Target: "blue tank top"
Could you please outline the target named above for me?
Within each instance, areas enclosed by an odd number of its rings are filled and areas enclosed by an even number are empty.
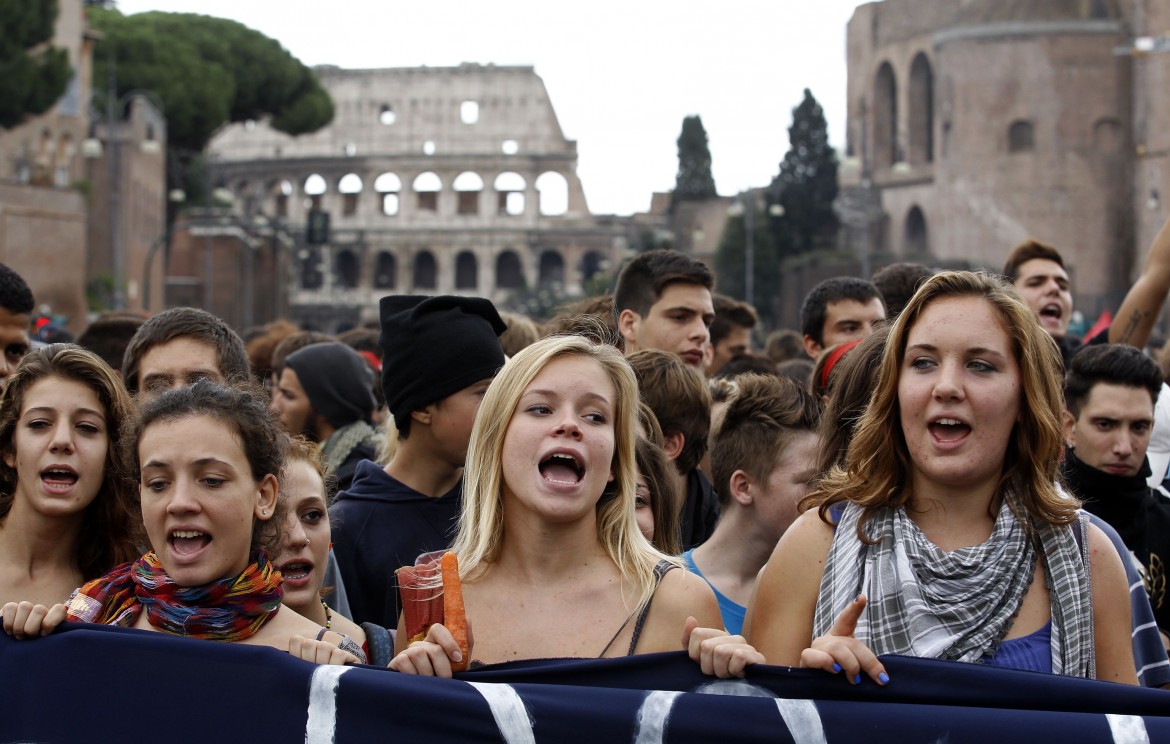
[[[733,635],[741,635],[746,613],[746,607],[735,602],[723,594],[708,581],[716,597],[726,631]],[[685,552],[682,557],[688,571],[707,581],[694,562],[692,555],[693,549]]]
[[[1042,627],[1029,635],[1002,641],[994,657],[985,655],[981,661],[987,666],[1048,673],[1052,673],[1051,654],[1051,620]]]

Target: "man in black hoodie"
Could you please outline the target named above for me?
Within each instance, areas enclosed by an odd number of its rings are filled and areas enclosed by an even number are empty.
[[[1088,346],[1073,355],[1065,381],[1064,438],[1069,448],[1062,468],[1069,488],[1084,502],[1084,508],[1112,525],[1143,568],[1143,578],[1164,644],[1170,645],[1170,598],[1167,594],[1166,560],[1170,560],[1170,499],[1146,486],[1149,471],[1146,455],[1154,420],[1154,408],[1163,380],[1158,364],[1134,347],[1116,344]]]
[[[334,547],[348,594],[353,620],[395,628],[401,608],[395,570],[413,564],[420,554],[447,548],[455,533],[462,500],[462,472],[475,415],[484,393],[506,359],[497,336],[507,328],[490,301],[480,298],[444,296],[392,296],[381,299],[382,388],[399,437],[394,455],[385,469],[370,461],[359,462],[351,487],[339,494],[331,507]]]

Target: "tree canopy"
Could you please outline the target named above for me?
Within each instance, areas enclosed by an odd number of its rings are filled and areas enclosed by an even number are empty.
[[[21,124],[28,116],[44,113],[57,102],[65,91],[72,74],[67,51],[47,44],[52,40],[58,12],[58,0],[0,0],[0,129],[7,129]]]
[[[332,121],[333,103],[313,72],[272,39],[235,21],[196,14],[149,12],[125,16],[115,10],[90,7],[90,24],[104,35],[95,48],[95,88],[107,79],[109,63],[115,64],[118,96],[137,89],[155,92],[165,107],[169,147],[187,151],[201,151],[221,126],[270,116],[272,127],[293,135],[315,131]]]
[[[679,162],[676,182],[671,201],[672,207],[682,201],[699,201],[714,197],[717,193],[711,170],[712,159],[708,144],[708,137],[699,115],[684,117],[682,130],[677,141]]]
[[[828,143],[827,125],[822,108],[809,90],[805,88],[803,99],[793,111],[793,120],[789,130],[790,147],[780,165],[779,175],[772,182],[769,199],[771,204],[779,203],[783,208],[783,215],[772,220],[774,239],[782,258],[810,251],[833,236],[838,221],[832,207],[838,191],[836,152]]]
[[[728,215],[714,261],[717,280],[716,287],[719,292],[740,300],[748,301],[755,306],[765,324],[771,324],[775,319],[776,302],[780,289],[780,270],[778,256],[766,218],[766,211],[756,208],[756,192],[749,192],[741,205],[744,210]],[[748,220],[752,221],[753,291],[750,301],[746,294],[746,257]]]

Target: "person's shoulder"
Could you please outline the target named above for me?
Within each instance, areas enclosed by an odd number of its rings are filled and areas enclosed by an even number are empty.
[[[698,616],[699,612],[713,608],[717,617],[718,614],[718,604],[713,590],[706,580],[684,569],[676,567],[664,574],[657,589],[654,602],[670,616],[677,615],[683,617],[690,615]],[[702,624],[703,618],[698,618]]]
[[[827,523],[821,517],[818,508],[812,508],[801,514],[787,529],[781,539],[792,536],[792,540],[798,539],[802,541],[806,540],[816,542],[831,542],[836,530],[836,525]],[[837,512],[838,520],[841,512]]]

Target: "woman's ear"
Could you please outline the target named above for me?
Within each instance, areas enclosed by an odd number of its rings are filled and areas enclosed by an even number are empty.
[[[278,481],[275,475],[269,473],[257,484],[258,492],[257,500],[254,511],[256,518],[262,521],[266,521],[273,517],[278,494]]]

